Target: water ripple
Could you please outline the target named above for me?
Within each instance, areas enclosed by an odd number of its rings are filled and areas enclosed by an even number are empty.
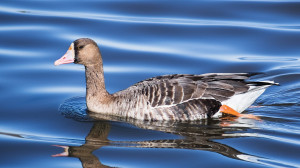
[[[33,141],[38,141],[54,143],[66,143],[75,145],[79,145],[85,142],[84,140],[78,139],[64,138],[56,137],[44,136],[40,135],[24,134],[11,133],[5,132],[0,132],[0,135],[5,136],[7,137],[5,138],[14,138],[26,140]]]
[[[19,65],[15,66],[9,65],[10,66],[3,65],[0,69],[6,69],[3,71],[15,72],[19,72],[20,70],[25,71],[50,70],[53,71],[72,71],[76,72],[76,71],[80,72],[84,72],[85,70],[83,66],[79,65],[73,65],[55,66],[51,63],[47,63],[35,64],[30,63],[28,64]],[[123,64],[125,65],[119,65],[115,64],[117,65],[104,65],[104,72],[107,73],[138,73],[164,73],[162,72],[168,73],[177,72],[177,70],[173,68],[164,67],[148,66],[142,66]],[[18,52],[15,54],[18,55]],[[0,53],[1,55],[1,51],[0,49]],[[25,56],[24,53],[23,56]]]
[[[4,48],[0,48],[0,55],[4,56],[8,56],[23,57],[36,57],[42,55],[44,55],[44,53],[35,51],[28,51],[20,49],[12,49]]]
[[[256,62],[291,62],[298,61],[298,59],[291,56],[291,57],[286,56],[284,57],[277,57],[274,60],[274,56],[270,56],[255,54],[248,54],[242,53],[243,57],[240,56],[240,54],[236,54],[236,52],[234,48],[227,47],[223,45],[216,45],[218,44],[210,45],[206,44],[197,42],[195,48],[190,44],[185,47],[183,41],[179,48],[176,43],[169,42],[171,43],[169,44],[164,43],[164,46],[154,43],[149,44],[135,43],[131,41],[124,41],[108,39],[104,37],[94,36],[96,37],[92,37],[101,47],[103,46],[122,50],[139,51],[144,53],[146,52],[151,53],[155,53],[166,54],[163,56],[175,57],[173,56],[179,57],[199,59],[214,60],[230,62],[230,61],[234,61],[241,62],[239,61]],[[71,34],[62,34],[56,35],[59,37],[71,42],[75,39],[85,37],[85,35],[76,34],[78,35]],[[213,49],[218,48],[220,54]]]
[[[259,157],[248,155],[238,155],[237,157],[243,160],[248,161],[254,163],[258,163],[269,167],[284,168],[288,167],[295,168],[300,166],[300,165],[294,164],[296,163],[291,163],[278,160],[270,159]]]
[[[53,86],[46,86],[44,87],[40,87],[28,88],[26,91],[30,93],[36,93],[51,94],[55,94],[60,93],[58,94],[71,93],[85,93],[85,87],[79,87],[61,86],[57,87]]]
[[[56,29],[52,26],[48,26],[36,25],[28,24],[30,25],[23,24],[19,24],[17,25],[5,25],[0,27],[0,32],[18,31],[26,31],[30,30],[28,31],[37,30],[52,30]]]
[[[260,57],[256,56],[248,56],[246,57],[242,57],[238,58],[239,60],[246,61],[262,62],[287,62],[298,61],[298,58],[286,57],[279,57],[275,59],[273,57],[269,57],[261,56]]]
[[[159,17],[148,17],[126,16],[122,15],[106,14],[79,12],[69,12],[49,11],[43,10],[23,9],[5,6],[0,7],[0,11],[8,13],[20,14],[25,15],[30,15],[58,17],[82,19],[89,19],[106,21],[117,22],[135,23],[152,24],[178,25],[179,26],[205,26],[228,27],[243,27],[250,28],[271,30],[284,31],[289,31],[300,32],[300,29],[296,27],[300,27],[300,24],[275,24],[258,22],[254,22],[222,20],[195,19],[183,18]],[[21,11],[29,11],[27,12],[19,12]]]

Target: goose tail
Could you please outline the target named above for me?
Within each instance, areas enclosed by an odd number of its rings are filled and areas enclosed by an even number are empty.
[[[274,81],[264,81],[254,82],[250,81],[252,82],[247,82],[249,87],[249,90],[246,92],[241,93],[233,96],[229,99],[222,102],[220,103],[223,105],[229,106],[230,107],[236,111],[240,113],[241,113],[244,111],[255,102],[256,99],[269,87],[273,85],[279,85],[279,83],[275,83]],[[219,117],[223,114],[219,111],[212,117]]]

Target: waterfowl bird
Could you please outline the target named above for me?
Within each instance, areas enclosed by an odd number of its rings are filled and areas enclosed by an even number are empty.
[[[103,68],[103,64],[101,54],[97,44],[93,40],[86,38],[82,38],[74,41],[70,46],[66,54],[56,61],[54,65],[66,64],[70,63],[81,64],[85,66],[86,86],[86,103],[89,111],[102,114],[132,118],[143,120],[176,120],[180,121],[197,120],[213,117],[217,117],[224,113],[255,118],[254,116],[240,114],[252,104],[265,90],[267,87],[277,84],[272,81],[254,82],[247,80],[256,73],[212,73],[199,75],[179,74],[159,76],[148,79],[137,83],[124,90],[112,94],[108,93],[105,87]]]

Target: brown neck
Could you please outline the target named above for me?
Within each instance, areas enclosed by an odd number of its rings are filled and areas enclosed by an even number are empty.
[[[102,63],[99,62],[99,63],[86,66],[85,65],[86,83],[86,97],[87,105],[96,103],[100,103],[104,104],[110,101],[111,96],[107,91],[105,87],[104,76],[103,72],[103,68]]]

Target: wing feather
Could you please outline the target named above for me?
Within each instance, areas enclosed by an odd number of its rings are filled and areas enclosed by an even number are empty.
[[[148,99],[148,101],[152,107],[158,107],[168,105],[175,105],[195,99],[214,99],[218,101],[223,101],[228,99],[235,94],[245,92],[249,90],[249,87],[245,81],[247,79],[254,74],[240,73],[235,74],[227,73],[219,73],[214,74],[190,75],[179,74],[160,76],[143,81],[140,82],[134,85],[137,88],[141,89],[145,95]]]

